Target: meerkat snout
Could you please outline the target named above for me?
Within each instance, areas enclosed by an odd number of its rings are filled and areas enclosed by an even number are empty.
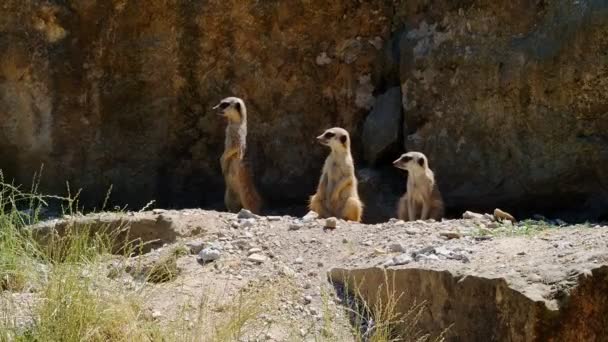
[[[326,146],[329,146],[332,150],[337,149],[347,149],[349,146],[349,136],[347,131],[341,128],[335,127],[327,130],[321,135],[316,138],[319,143]]]
[[[221,100],[219,104],[218,104],[211,109],[217,110],[219,116],[226,117],[230,121],[234,122],[238,122],[242,121],[245,117],[244,104],[242,100],[238,98],[234,97],[228,97]]]
[[[426,161],[426,157],[422,153],[416,152],[409,152],[402,155],[396,160],[393,163],[394,166],[401,169],[410,171],[416,168],[425,168],[425,165],[428,165]]]

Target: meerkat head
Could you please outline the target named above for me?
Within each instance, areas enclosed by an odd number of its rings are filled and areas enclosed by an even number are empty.
[[[317,137],[317,140],[322,144],[330,147],[332,150],[339,151],[350,150],[350,139],[349,134],[344,128],[335,127],[326,130],[323,134]]]
[[[409,152],[401,155],[398,159],[393,162],[393,165],[398,168],[401,169],[414,172],[418,170],[424,170],[428,168],[428,162],[427,158],[423,153],[419,152]]]
[[[231,122],[238,123],[244,121],[246,118],[246,108],[242,99],[235,97],[228,97],[221,100],[219,104],[213,107],[214,110],[218,110],[218,115],[225,117]]]

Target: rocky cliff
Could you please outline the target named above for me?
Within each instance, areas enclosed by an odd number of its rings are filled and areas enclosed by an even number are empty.
[[[405,186],[404,178],[388,163],[405,149],[426,152],[434,168],[449,208],[502,206],[523,213],[574,210],[591,219],[606,215],[608,158],[607,67],[608,2],[599,0],[559,1],[393,1],[308,0],[295,2],[242,0],[220,1],[145,0],[4,0],[0,8],[0,164],[5,174],[21,182],[29,181],[33,172],[45,164],[44,189],[51,192],[63,191],[66,180],[74,187],[84,187],[89,200],[100,200],[111,183],[116,201],[136,207],[156,198],[164,206],[220,206],[223,186],[218,160],[222,150],[223,124],[209,109],[228,94],[245,98],[249,111],[249,145],[262,193],[271,203],[302,204],[314,189],[325,151],[313,138],[328,126],[342,126],[351,131],[369,221],[385,220],[394,211],[394,202]]]

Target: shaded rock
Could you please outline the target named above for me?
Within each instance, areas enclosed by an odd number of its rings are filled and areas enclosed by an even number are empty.
[[[445,237],[448,239],[458,239],[462,237],[462,234],[458,232],[454,231],[441,231],[439,234],[440,236]]]
[[[379,95],[376,99],[372,110],[366,119],[363,128],[363,134],[364,154],[367,162],[374,165],[389,152],[397,146],[401,138],[402,113],[401,112],[401,91],[399,87],[394,87],[389,89],[383,94]]]
[[[604,301],[608,288],[605,278],[608,274],[608,267],[603,266],[593,270],[591,276],[578,276],[577,284],[569,294],[564,294],[567,298],[564,305],[556,309],[549,309],[542,300],[544,288],[526,284],[532,297],[522,294],[521,289],[515,289],[505,279],[472,275],[455,275],[451,272],[426,269],[402,269],[366,268],[356,269],[334,268],[327,273],[330,279],[340,290],[357,289],[357,295],[361,295],[366,304],[371,307],[379,303],[387,303],[386,294],[394,292],[379,291],[394,283],[393,291],[403,294],[398,302],[396,310],[404,313],[415,303],[426,302],[425,312],[417,321],[417,327],[432,337],[445,333],[446,341],[458,341],[463,338],[473,341],[484,341],[489,339],[516,341],[567,341],[592,340],[607,333],[604,316],[596,313],[608,311],[608,301]],[[540,277],[530,275],[530,280],[537,281]],[[500,293],[500,300],[496,300],[496,293]]]

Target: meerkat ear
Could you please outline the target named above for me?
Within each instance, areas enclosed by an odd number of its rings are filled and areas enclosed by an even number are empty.
[[[425,162],[423,158],[419,158],[421,159],[418,159],[418,162],[421,167],[424,167]]]
[[[240,114],[241,112],[241,104],[238,102],[236,102],[235,104],[235,108]]]
[[[340,140],[343,145],[346,144],[347,140],[347,136],[342,136],[341,135]]]

